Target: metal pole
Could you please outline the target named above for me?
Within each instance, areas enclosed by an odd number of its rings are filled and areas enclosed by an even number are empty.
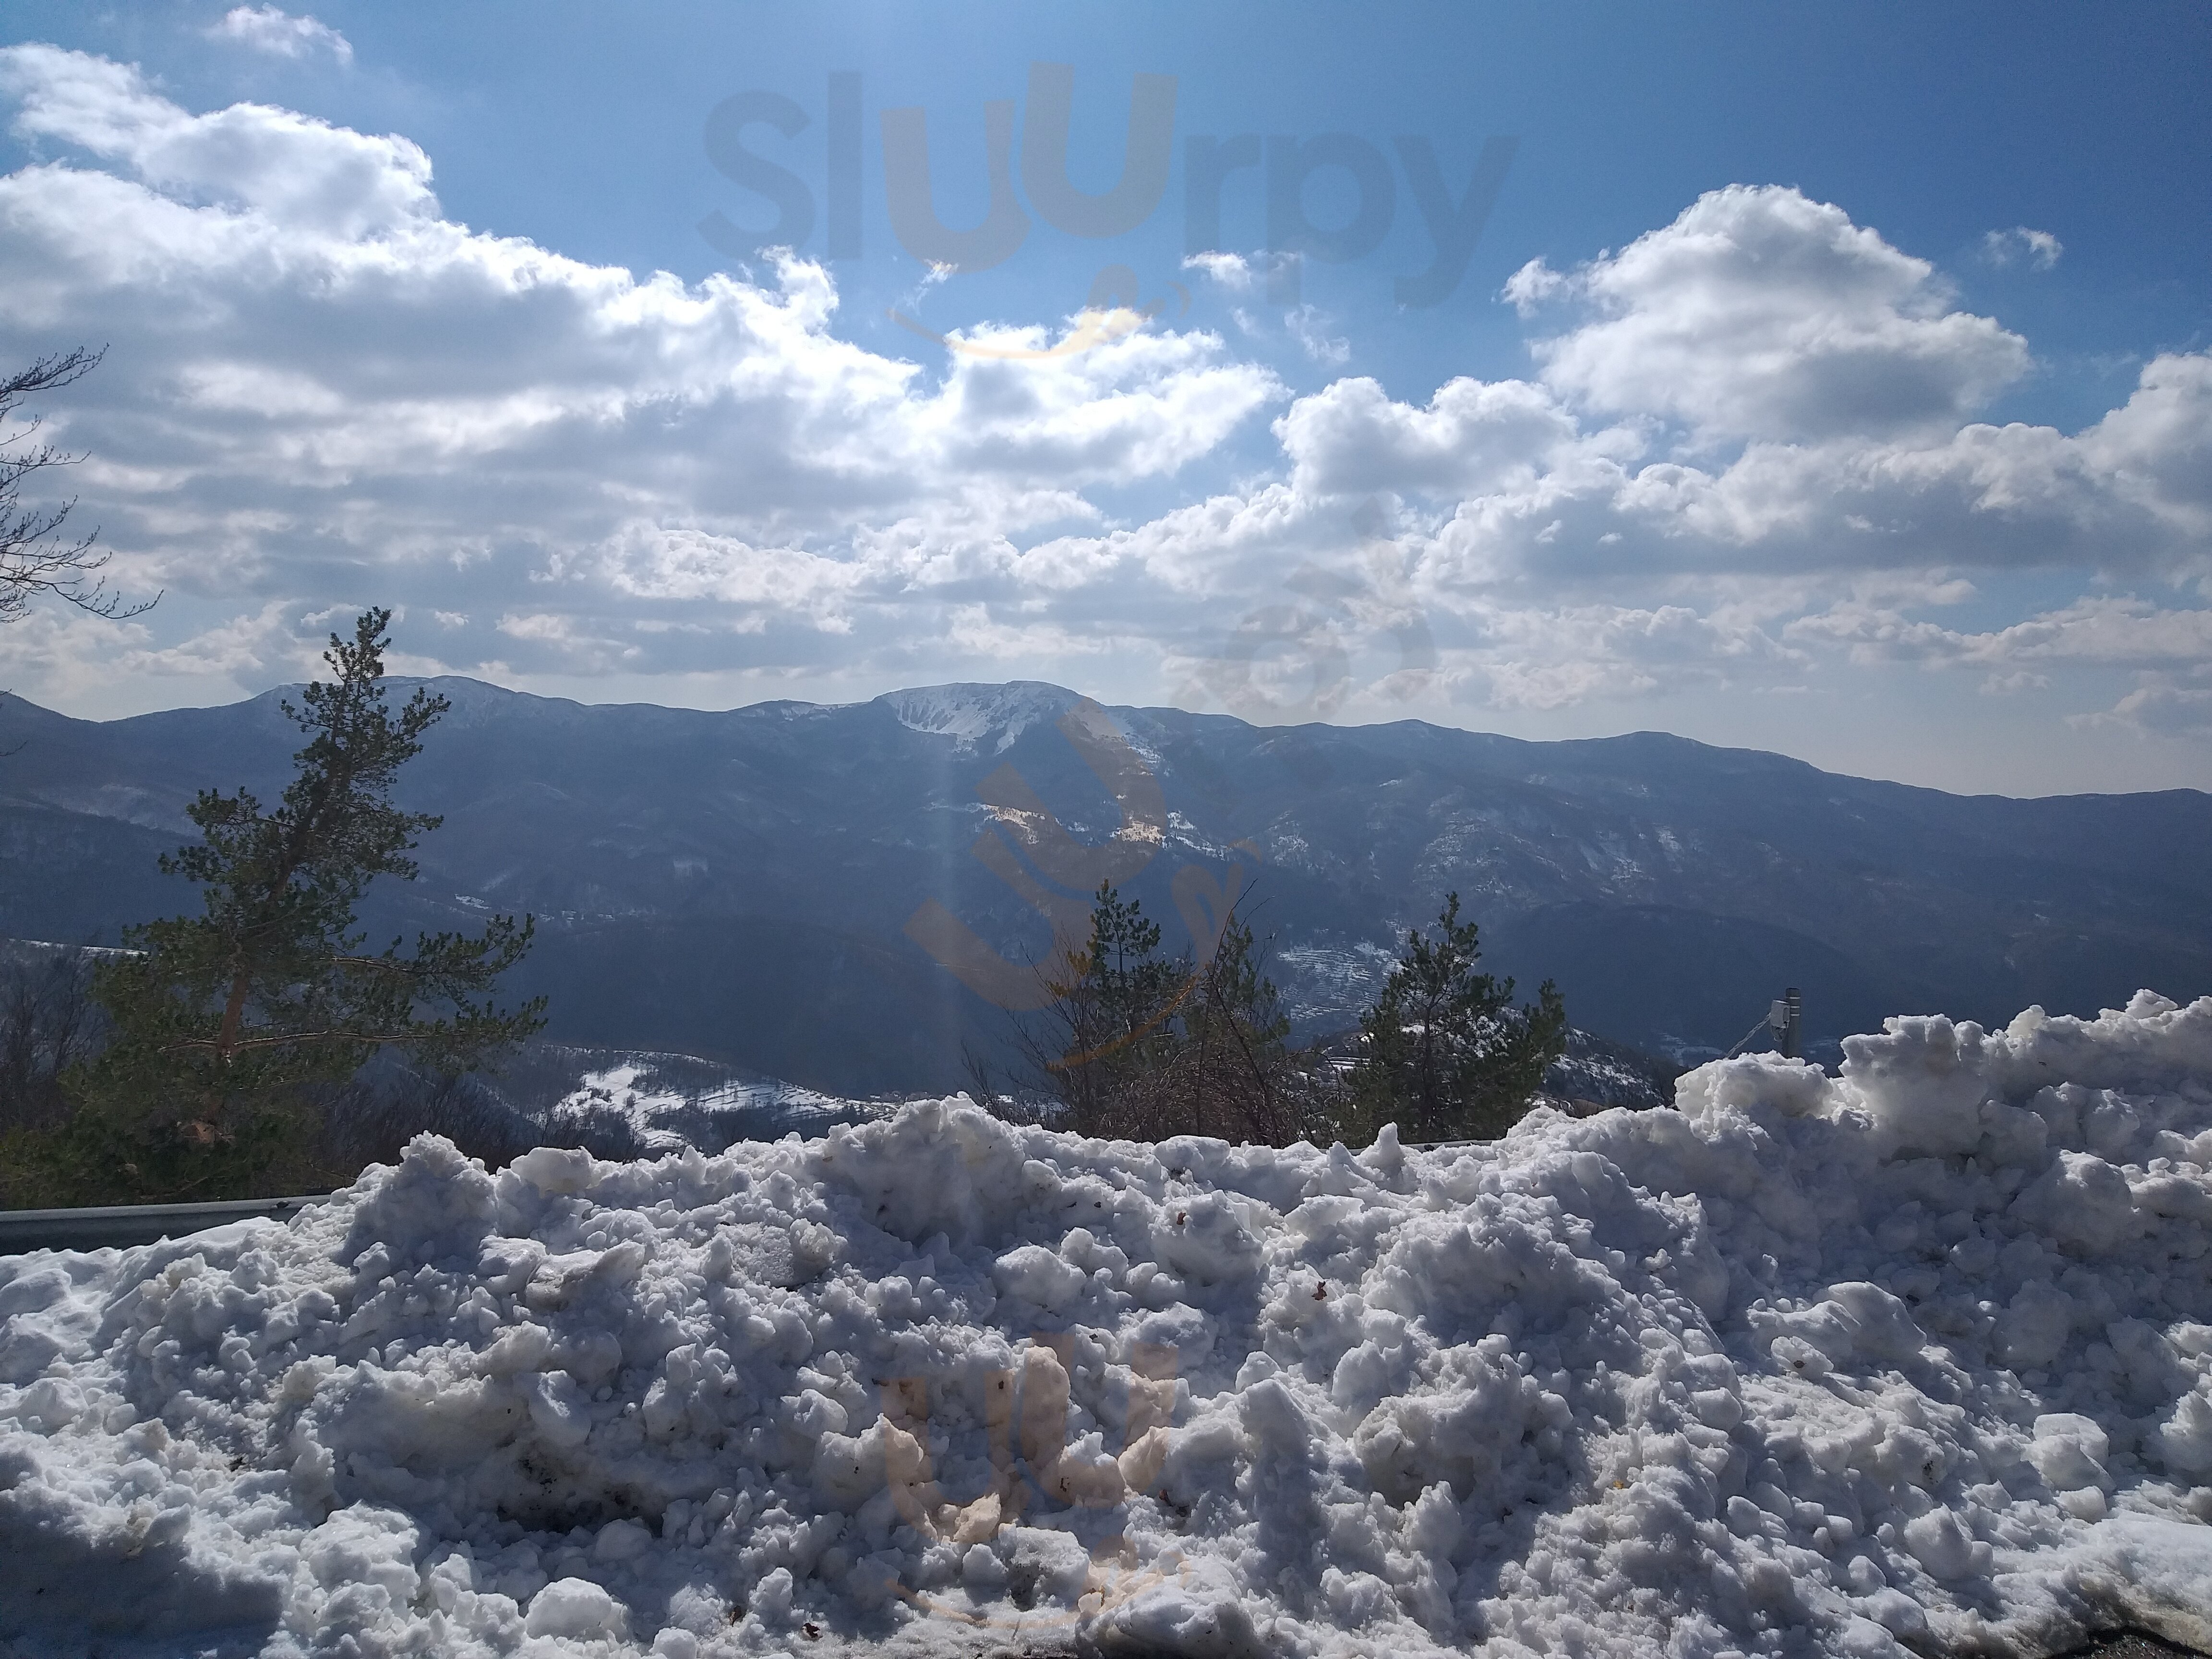
[[[1799,1057],[1802,1005],[1800,988],[1788,987],[1784,1000],[1784,1018],[1779,1051],[1784,1058],[1796,1058]]]

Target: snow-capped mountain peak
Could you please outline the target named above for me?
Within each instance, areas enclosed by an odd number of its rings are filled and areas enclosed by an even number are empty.
[[[910,689],[890,693],[879,699],[908,730],[951,738],[962,751],[1003,752],[1030,727],[1056,720],[1079,700],[1078,694],[1045,682],[1018,681],[1000,684],[957,684]]]

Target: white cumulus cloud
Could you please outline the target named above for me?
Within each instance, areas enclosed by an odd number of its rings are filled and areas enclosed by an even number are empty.
[[[256,7],[240,5],[227,12],[208,32],[216,38],[232,40],[264,53],[295,59],[326,53],[341,64],[350,64],[354,48],[342,33],[310,15],[292,15],[272,4]]]
[[[2002,268],[2022,263],[2038,270],[2048,270],[2055,266],[2064,252],[2063,241],[2054,234],[2022,226],[1986,233],[1982,241],[1983,257],[1989,264]]]
[[[968,330],[926,367],[842,338],[834,280],[803,259],[697,283],[590,263],[447,218],[420,147],[259,102],[187,110],[131,67],[46,46],[0,49],[6,118],[40,159],[0,179],[0,362],[104,341],[106,360],[48,412],[58,441],[90,458],[70,480],[127,586],[176,598],[122,623],[46,612],[0,636],[0,678],[29,696],[80,702],[134,675],[150,686],[254,689],[311,664],[333,605],[398,599],[411,606],[421,664],[525,682],[620,674],[633,696],[659,684],[769,690],[1113,671],[1138,698],[1344,672],[1330,718],[1532,711],[1943,665],[2141,729],[2182,730],[2212,646],[2203,612],[2160,592],[2212,581],[2212,353],[2153,356],[2124,404],[2077,430],[1976,418],[2031,366],[2022,337],[1959,306],[1934,266],[1832,206],[1772,185],[1717,190],[1615,253],[1518,272],[1504,295],[1532,318],[1533,372],[1398,393],[1352,374],[1294,398],[1255,351],[1330,363],[1350,348],[1306,312],[1243,337],[1073,317]],[[1259,305],[1263,261],[1217,253],[1188,262],[1222,293]],[[1272,444],[1193,491],[1193,462],[1227,455],[1241,433]],[[2114,671],[2165,677],[2115,709]],[[2052,610],[2052,572],[2092,597]]]
[[[1672,224],[1567,274],[1524,271],[1510,290],[1516,299],[1579,299],[1592,319],[1536,346],[1547,384],[1601,413],[1650,415],[1680,422],[1704,438],[1787,440],[1894,434],[1957,421],[2023,374],[2030,362],[2026,343],[1990,319],[1954,309],[1930,264],[1895,248],[1838,209],[1785,188],[1736,186],[1705,194]]]
[[[2088,728],[2110,727],[2132,732],[2139,737],[2203,739],[2212,736],[2212,688],[2178,683],[2169,675],[2146,675],[2143,683],[2122,698],[2109,710],[2069,717],[2071,724]]]
[[[2069,662],[2133,667],[2212,663],[2212,610],[2162,607],[2137,597],[2099,595],[1997,629],[1975,634],[1950,629],[1884,606],[1848,603],[1791,622],[1784,632],[1793,641],[1825,640],[1846,643],[1860,659],[1908,661],[1931,666],[1972,665],[2007,668],[2014,664]]]
[[[955,354],[939,380],[835,336],[836,290],[819,267],[787,259],[760,283],[720,276],[696,285],[572,260],[521,240],[475,233],[443,217],[420,149],[250,102],[196,115],[155,92],[135,69],[47,46],[0,51],[0,89],[15,100],[15,131],[86,151],[98,165],[44,162],[0,180],[0,349],[24,358],[57,337],[106,339],[109,356],[64,414],[71,443],[99,459],[103,538],[147,584],[240,599],[320,584],[334,571],[387,571],[432,609],[488,619],[444,649],[533,647],[541,664],[605,662],[607,651],[567,642],[623,632],[657,614],[623,607],[712,600],[730,630],[757,633],[767,613],[802,629],[847,629],[837,593],[869,589],[890,603],[1016,530],[1098,517],[1084,490],[1170,477],[1280,394],[1265,368],[1231,360],[1215,336],[1139,331],[1043,363]],[[581,629],[491,629],[491,617],[564,614],[569,606],[608,611]],[[1046,349],[1076,329],[1066,324],[976,334],[985,346]],[[501,605],[518,581],[544,585],[535,606]],[[660,657],[699,647],[662,635]]]

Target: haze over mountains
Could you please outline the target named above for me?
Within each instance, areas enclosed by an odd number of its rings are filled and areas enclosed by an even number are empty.
[[[1070,917],[1103,872],[1163,922],[1169,949],[1187,949],[1241,878],[1243,910],[1276,945],[1275,974],[1307,1031],[1348,1026],[1411,923],[1427,923],[1448,889],[1480,922],[1493,971],[1559,981],[1575,1024],[1638,1047],[1693,1054],[1733,1044],[1787,983],[1802,986],[1811,1044],[1912,1011],[2002,1021],[2029,1003],[2090,1014],[2147,985],[2179,998],[2212,989],[2212,797],[2194,791],[2029,799],[1960,796],[1826,774],[1794,760],[1653,734],[1542,744],[1425,725],[1257,728],[1226,716],[1094,706],[1046,684],[933,687],[841,707],[775,702],[726,712],[574,704],[452,678],[429,682],[454,705],[399,781],[403,804],[447,818],[420,848],[421,880],[371,890],[371,930],[471,927],[488,908],[536,913],[541,939],[514,988],[551,994],[552,1036],[572,1042],[685,1050],[844,1094],[959,1085],[964,1048],[1003,1043],[1011,1017],[954,974],[1006,1001],[1052,944],[1045,908]],[[299,738],[274,692],[233,706],[87,723],[8,699],[0,721],[0,934],[112,943],[122,926],[197,902],[154,863],[191,831],[182,810],[201,787],[280,792]]]

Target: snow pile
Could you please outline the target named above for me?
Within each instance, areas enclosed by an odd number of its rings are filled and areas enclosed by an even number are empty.
[[[1850,1042],[1842,1077],[1770,1057],[1712,1064],[1682,1079],[1680,1111],[1536,1115],[1495,1147],[1361,1152],[1095,1143],[1002,1125],[956,1100],[825,1136],[625,1165],[542,1148],[495,1178],[432,1138],[290,1225],[246,1224],[151,1249],[0,1261],[0,1631],[22,1656],[59,1652],[566,1655],[1001,1651],[1354,1656],[1463,1648],[1591,1655],[2043,1650],[2124,1619],[2202,1643],[2212,1597],[2212,998],[2183,1009],[2148,994],[2092,1022],[2025,1014],[2002,1032],[1920,1018]]]

